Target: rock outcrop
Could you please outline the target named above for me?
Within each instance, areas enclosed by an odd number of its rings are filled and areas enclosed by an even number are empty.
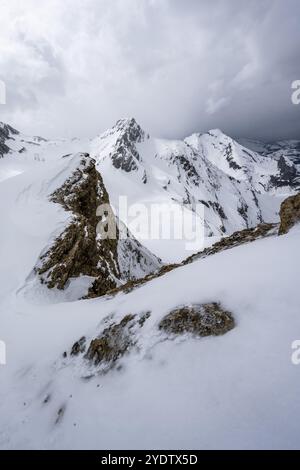
[[[260,238],[273,235],[277,232],[278,224],[273,224],[263,223],[258,225],[254,228],[250,228],[240,231],[234,232],[231,236],[225,237],[211,246],[198,253],[192,255],[182,262],[183,264],[187,264],[192,262],[198,259],[206,257],[217,253],[243,244],[252,242]]]
[[[224,334],[233,328],[235,325],[234,319],[231,313],[225,310],[219,303],[213,302],[211,303],[197,304],[179,307],[173,310],[160,321],[159,325],[159,329],[169,333],[178,335],[188,333],[201,337],[213,335],[215,336]]]
[[[281,156],[278,161],[278,174],[274,175],[271,175],[270,180],[270,185],[277,188],[286,186],[288,187],[295,188],[300,187],[300,174],[295,164],[283,156]]]
[[[118,120],[113,130],[120,134],[116,142],[114,152],[110,157],[115,168],[128,172],[134,171],[138,169],[139,162],[141,158],[135,144],[143,141],[145,137],[145,133],[133,118],[131,119]]]
[[[86,337],[82,337],[77,341],[73,345],[70,352],[70,356],[77,356],[81,354],[84,360],[88,361],[93,366],[97,366],[97,372],[105,373],[119,364],[119,360],[126,354],[130,352],[138,344],[138,334],[148,318],[150,317],[150,312],[143,312],[137,315],[129,314],[125,315],[118,323],[113,322],[108,326],[95,338],[90,341],[88,346]]]
[[[109,197],[100,174],[96,168],[95,161],[87,154],[80,153],[73,157],[78,163],[75,170],[60,188],[55,191],[50,197],[51,201],[59,204],[68,212],[72,213],[71,220],[65,230],[54,241],[50,249],[42,255],[35,269],[42,282],[51,288],[65,289],[70,279],[85,275],[94,278],[94,282],[87,296],[92,297],[100,296],[129,280],[144,276],[158,269],[161,265],[160,261],[127,232],[124,237],[124,227],[122,227],[122,237],[120,233],[120,223],[114,215],[109,201]],[[109,228],[109,223],[114,230],[113,236],[105,236],[105,230]],[[104,234],[99,233],[99,224],[101,224]],[[104,208],[103,212],[99,212],[99,208]]]
[[[300,223],[300,192],[298,194],[290,197],[283,201],[281,205],[280,212],[280,219],[281,221],[279,229],[279,235],[286,234],[295,224]]]
[[[0,124],[0,158],[3,158],[5,154],[9,153],[10,149],[11,148],[7,145],[7,141],[10,139],[14,139],[13,135],[17,135],[20,133],[19,132],[7,124],[1,123]]]

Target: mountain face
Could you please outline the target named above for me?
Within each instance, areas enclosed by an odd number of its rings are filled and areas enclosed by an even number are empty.
[[[246,147],[251,149],[262,156],[271,158],[277,160],[283,157],[285,157],[294,164],[298,166],[300,165],[300,140],[286,140],[269,143],[248,139],[239,139],[239,142]]]
[[[195,134],[181,141],[174,141],[152,138],[142,130],[134,119],[119,121],[112,129],[93,141],[91,153],[97,161],[98,167],[102,173],[115,207],[118,207],[118,193],[126,195],[130,203],[159,200],[171,204],[172,202],[195,214],[204,228],[204,237],[218,237],[232,233],[237,230],[253,227],[259,223],[277,221],[280,202],[287,196],[300,188],[300,168],[286,155],[276,158],[268,158],[243,146],[218,130],[213,130],[204,134]],[[127,142],[127,154],[120,150],[121,141]]]
[[[137,279],[157,270],[161,265],[161,261],[140,244],[117,219],[110,205],[109,196],[104,185],[101,175],[96,168],[95,161],[87,154],[79,154],[62,157],[66,161],[67,177],[62,186],[58,187],[49,197],[50,201],[60,205],[70,216],[64,231],[55,238],[51,246],[41,257],[34,270],[45,285],[49,288],[65,289],[72,279],[88,275],[93,281],[88,293],[91,296],[99,296],[127,281]],[[115,231],[113,238],[105,237],[105,230],[110,222]],[[100,221],[103,225],[102,235],[98,229]],[[106,209],[98,216],[98,210],[102,207]]]
[[[20,133],[19,132],[8,125],[3,123],[0,123],[0,158],[3,158],[4,155],[10,152],[9,142],[14,140],[14,136],[18,135]]]
[[[184,247],[177,245],[154,243],[148,233],[140,233],[131,221],[123,220],[119,196],[126,196],[128,206],[143,204],[149,208],[158,203],[166,208],[160,217],[168,217],[168,210],[175,206],[195,219],[204,230],[194,236],[200,248],[204,238],[208,244],[210,239],[219,238],[239,230],[254,227],[259,223],[278,221],[280,204],[285,197],[294,193],[300,188],[299,143],[295,141],[272,144],[263,144],[251,141],[238,142],[216,129],[203,134],[195,134],[182,140],[157,139],[149,136],[134,119],[122,119],[117,122],[115,126],[94,139],[51,140],[25,136],[6,125],[2,125],[1,144],[5,157],[0,168],[0,181],[12,175],[25,171],[28,166],[37,167],[55,161],[62,156],[79,152],[88,153],[96,162],[96,168],[101,175],[110,198],[110,202],[121,222],[125,223],[139,241],[158,256],[164,258],[166,245],[172,248],[167,261],[180,261],[189,255]]]

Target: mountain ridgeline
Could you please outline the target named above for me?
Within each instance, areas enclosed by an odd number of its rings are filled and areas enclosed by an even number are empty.
[[[73,279],[85,276],[89,281],[85,294],[89,297],[97,297],[129,283],[160,272],[165,269],[158,253],[152,253],[145,241],[145,247],[119,217],[119,196],[126,196],[129,204],[142,203],[157,203],[176,204],[183,209],[191,212],[200,220],[206,239],[227,237],[244,230],[250,231],[258,225],[278,223],[280,205],[287,196],[292,196],[300,190],[300,143],[296,141],[287,141],[271,144],[242,140],[238,142],[216,129],[202,134],[194,134],[182,140],[154,139],[132,118],[119,120],[112,128],[93,139],[49,140],[39,137],[28,137],[6,124],[0,124],[0,181],[9,178],[11,174],[22,173],[27,165],[41,170],[41,178],[45,177],[44,188],[50,187],[45,194],[48,203],[59,205],[67,214],[68,221],[60,231],[54,226],[46,246],[42,250],[34,269],[41,282],[50,289],[65,290]],[[115,239],[101,239],[96,229],[100,219],[97,215],[97,207],[106,203],[117,227]],[[48,168],[52,175],[51,183],[47,180]],[[188,258],[192,254],[185,253],[182,258]],[[120,232],[127,234],[121,237]]]

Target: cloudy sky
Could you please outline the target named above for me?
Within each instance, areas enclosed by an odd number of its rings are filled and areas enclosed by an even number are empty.
[[[0,105],[0,120],[10,123],[24,132],[52,137],[93,136],[112,126],[118,118],[134,116],[142,126],[152,134],[161,137],[180,137],[218,127],[230,135],[262,138],[268,140],[283,138],[300,138],[300,107],[291,103],[291,83],[300,78],[300,0],[36,0],[1,0],[0,23],[0,78],[6,83],[8,103]]]

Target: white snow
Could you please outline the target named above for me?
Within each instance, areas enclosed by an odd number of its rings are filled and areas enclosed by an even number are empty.
[[[288,235],[270,237],[205,258],[170,272],[127,294],[120,293],[113,298],[104,297],[91,300],[76,300],[92,280],[85,276],[72,280],[66,292],[46,291],[38,282],[31,272],[39,256],[68,222],[69,215],[57,204],[50,203],[47,198],[66,178],[78,162],[72,157],[60,158],[65,154],[78,150],[87,151],[90,144],[99,149],[97,142],[41,142],[40,159],[35,159],[33,150],[18,154],[12,153],[0,160],[0,340],[6,343],[7,364],[0,367],[0,449],[77,449],[86,448],[109,449],[147,448],[192,449],[238,448],[243,449],[298,448],[300,429],[300,367],[292,364],[292,343],[300,338],[300,252],[299,248],[300,226],[296,226]],[[178,170],[172,158],[184,148],[187,156],[191,156],[184,143],[152,140],[140,145],[149,184],[140,183],[140,171],[135,176],[112,168],[108,156],[115,137],[108,132],[111,141],[101,143],[107,153],[97,161],[115,206],[118,194],[127,194],[132,202],[170,201],[184,196],[183,186],[191,184],[184,172]],[[152,314],[138,334],[138,347],[122,359],[123,368],[88,380],[86,375],[95,370],[81,358],[63,359],[63,351],[70,351],[72,344],[84,335],[90,342],[112,321],[118,322],[127,314],[137,314],[148,311]],[[218,301],[234,314],[237,326],[225,336],[196,339],[189,336],[167,339],[158,329],[158,322],[171,310],[178,305]],[[208,197],[214,183],[219,184],[217,193],[228,213],[228,232],[241,224],[236,208],[236,197],[241,190],[246,201],[250,196],[248,182],[232,186],[229,177],[212,162],[205,159],[198,162],[204,181],[196,197]],[[258,195],[264,218],[270,222],[278,217],[279,202],[286,195],[285,188],[281,194],[271,195],[263,191]],[[173,249],[157,242],[156,252],[163,252],[167,259],[180,259],[179,248]],[[254,187],[259,178],[257,166],[253,165]],[[215,214],[209,214],[208,221],[212,227],[216,226]],[[209,170],[214,171],[210,183],[206,180]],[[56,423],[59,410],[63,410],[60,421]],[[190,145],[196,145],[197,136],[190,140]],[[169,180],[170,184],[167,192],[162,188]],[[251,222],[255,223],[256,215],[253,211]],[[268,174],[272,162],[265,167]]]
[[[299,226],[286,236],[269,238],[223,252],[178,269],[126,295],[120,294],[114,298],[45,305],[33,304],[21,294],[1,296],[1,334],[7,345],[7,365],[1,368],[1,397],[0,404],[1,422],[0,445],[4,448],[171,448],[207,449],[220,448],[298,448],[300,405],[298,397],[300,382],[300,369],[291,362],[291,344],[300,335],[299,294],[298,284],[300,272]],[[81,377],[88,375],[88,367],[78,360],[62,360],[62,353],[83,335],[93,339],[104,328],[103,319],[111,314],[116,322],[129,313],[137,313],[152,311],[139,338],[140,349],[123,358],[123,369],[87,380]],[[196,339],[186,337],[164,341],[157,328],[158,321],[172,308],[183,303],[222,301],[225,307],[233,312],[237,324],[234,330],[221,337]],[[61,422],[55,424],[58,410],[66,406]],[[42,402],[50,394],[49,403]]]

